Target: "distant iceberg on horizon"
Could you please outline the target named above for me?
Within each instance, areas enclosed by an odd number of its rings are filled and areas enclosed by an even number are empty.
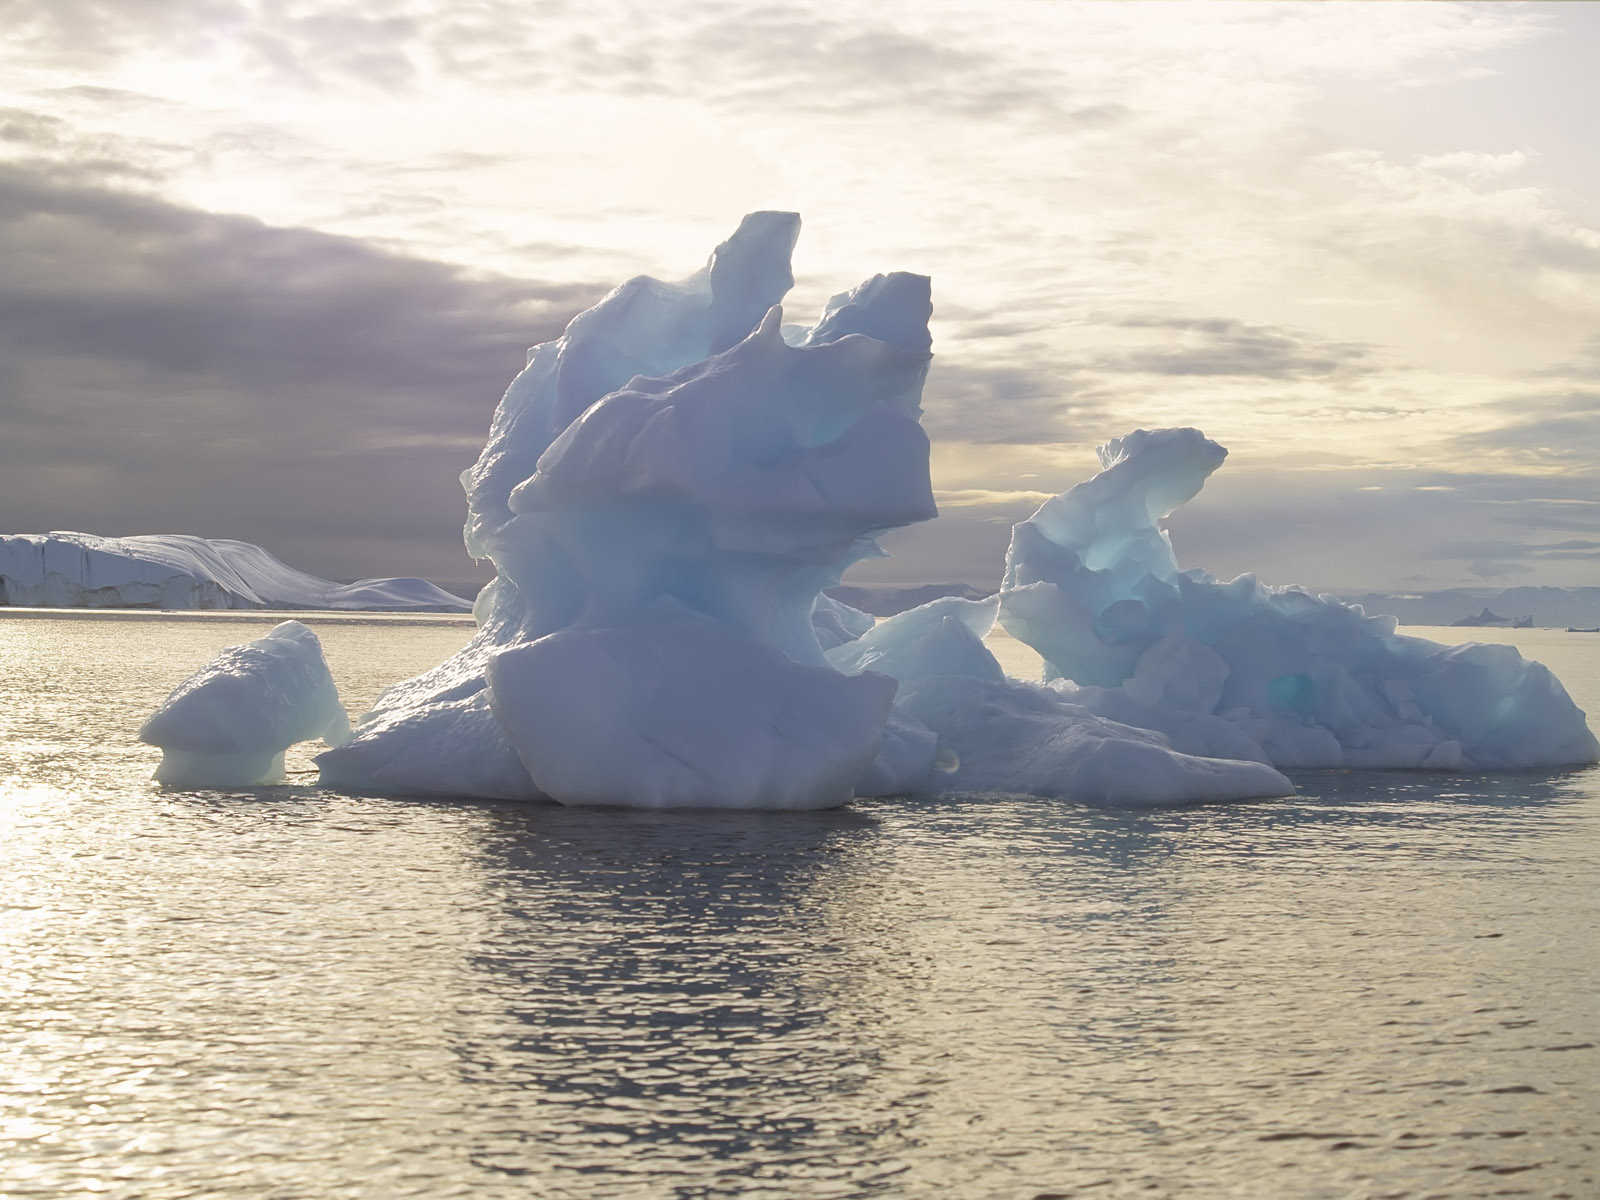
[[[107,537],[87,533],[59,531],[46,534],[0,535],[0,606],[68,608],[138,608],[172,610],[306,610],[465,613],[473,603],[416,577],[368,579],[346,585],[294,570],[254,543],[171,534]]]

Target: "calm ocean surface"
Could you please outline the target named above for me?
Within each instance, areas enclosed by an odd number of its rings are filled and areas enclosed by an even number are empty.
[[[1600,1197],[1600,770],[1492,775],[1302,772],[1294,799],[1147,812],[977,797],[929,803],[875,800],[820,814],[655,814],[347,797],[305,784],[246,792],[167,792],[149,781],[159,754],[133,733],[172,687],[221,648],[261,635],[283,615],[267,616],[0,615],[0,1197],[539,1198],[1160,1196],[1164,1197]],[[471,634],[465,621],[343,618],[310,615],[352,714],[389,683],[443,659]],[[1416,633],[1511,640],[1552,667],[1587,712],[1600,712],[1600,636],[1532,630]],[[1019,666],[1027,652],[1004,639],[996,647]]]

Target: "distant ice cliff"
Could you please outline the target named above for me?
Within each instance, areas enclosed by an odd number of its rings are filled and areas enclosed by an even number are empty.
[[[42,535],[0,535],[0,605],[67,608],[264,609],[364,611],[468,612],[472,603],[418,578],[383,578],[340,584],[289,568],[259,546],[233,540],[211,540],[185,535],[101,536],[75,532],[54,532]]]

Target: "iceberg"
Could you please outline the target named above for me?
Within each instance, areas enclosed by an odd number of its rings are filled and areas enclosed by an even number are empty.
[[[477,633],[456,656],[383,692],[348,738],[306,653],[284,667],[272,637],[229,652],[182,687],[141,734],[168,749],[163,778],[271,774],[285,743],[321,732],[334,746],[317,757],[323,785],[384,794],[443,794],[596,806],[818,809],[860,796],[1001,793],[1127,805],[1266,798],[1294,792],[1279,768],[1328,766],[1505,767],[1593,762],[1600,748],[1557,680],[1506,646],[1443,647],[1398,635],[1395,623],[1330,598],[1179,569],[1160,520],[1198,493],[1227,452],[1192,429],[1137,431],[1102,447],[1102,473],[1055,498],[1015,529],[1000,592],[984,599],[949,594],[881,621],[824,594],[890,530],[935,517],[920,396],[931,358],[929,280],[909,273],[878,275],[830,300],[811,327],[782,323],[798,217],[756,212],[685,281],[634,278],[573,319],[560,338],[534,347],[496,409],[482,456],[464,475],[467,549],[498,572],[474,604]],[[984,641],[996,622],[1042,654],[1045,679],[1008,679]]]
[[[185,535],[100,536],[75,532],[54,532],[44,535],[0,535],[0,606],[77,608],[270,609],[368,611],[468,612],[472,603],[418,578],[383,578],[340,584],[292,569],[255,544],[230,540],[211,540]]]
[[[284,751],[291,745],[318,737],[331,746],[349,736],[349,723],[314,632],[299,621],[282,622],[262,638],[227,649],[179,685],[140,729],[138,739],[164,750],[155,779],[179,787],[244,787],[281,782],[284,777]]]
[[[1137,803],[1289,794],[1293,786],[1263,762],[1223,762],[1175,751],[1162,735],[1105,720],[1039,686],[1007,680],[981,641],[998,603],[948,598],[877,630],[870,616],[822,594],[855,562],[878,553],[882,532],[935,516],[920,398],[931,355],[929,280],[903,272],[876,276],[829,301],[813,326],[784,326],[779,302],[793,282],[789,261],[799,228],[793,213],[752,213],[702,270],[678,284],[636,277],[572,320],[560,339],[534,347],[497,409],[482,456],[461,478],[468,497],[467,546],[498,569],[476,605],[479,633],[456,657],[383,693],[346,743],[318,756],[324,783],[360,790],[550,799],[563,804],[807,809],[839,805],[854,796],[986,789]]]
[[[1297,587],[1270,587],[1246,574],[1224,584],[1201,570],[1180,570],[1161,520],[1198,493],[1227,452],[1195,429],[1135,430],[1100,447],[1101,473],[1051,500],[1014,529],[998,604],[999,623],[1045,659],[1046,676],[1071,703],[1111,720],[1164,734],[1174,747],[1191,753],[1256,759],[1286,768],[1407,768],[1496,769],[1578,765],[1600,760],[1600,746],[1558,680],[1540,663],[1527,661],[1511,646],[1478,644],[1450,647],[1397,633],[1397,621]]]
[[[822,808],[846,802],[866,773],[885,784],[932,765],[933,736],[887,738],[893,680],[833,670],[823,652],[867,630],[870,617],[820,596],[856,560],[879,553],[878,534],[935,515],[919,398],[931,355],[929,280],[905,273],[878,275],[833,298],[812,327],[784,327],[779,303],[793,282],[789,261],[799,228],[794,213],[752,213],[696,274],[676,284],[636,277],[575,318],[558,340],[534,347],[497,409],[482,456],[461,478],[468,497],[467,546],[498,571],[475,605],[479,633],[452,660],[383,692],[348,743],[318,757],[324,781],[353,789],[427,793],[485,790],[587,805]],[[474,736],[456,746],[443,730],[470,721]],[[438,753],[416,754],[419,739]]]
[[[658,618],[630,627],[571,628],[496,654],[488,665],[492,709],[542,792],[567,804],[613,805],[622,797],[633,807],[664,808],[695,807],[801,809],[838,806],[853,798],[858,780],[877,758],[896,685],[882,675],[847,676],[827,667],[798,664],[774,647],[736,635],[699,615],[663,606]]]
[[[935,768],[914,775],[915,762],[906,764],[887,790],[929,794],[964,792],[1061,797],[1092,803],[1155,805],[1201,801],[1269,798],[1293,794],[1292,783],[1257,754],[1224,755],[1202,749],[1186,754],[1161,733],[1101,717],[1053,688],[1008,678],[984,642],[996,619],[1000,598],[979,601],[946,596],[879,622],[871,631],[828,652],[829,661],[844,672],[871,670],[894,678],[899,686],[892,714],[906,734],[927,730],[937,742]]]

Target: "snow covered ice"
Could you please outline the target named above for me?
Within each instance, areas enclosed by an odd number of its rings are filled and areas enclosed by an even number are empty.
[[[51,607],[199,609],[276,609],[368,611],[467,611],[469,602],[418,578],[371,579],[343,585],[292,569],[257,545],[231,540],[211,540],[185,535],[100,536],[74,532],[53,532],[46,535],[0,535],[0,605]]]
[[[1138,430],[1100,447],[1101,474],[1052,499],[1014,530],[998,607],[1001,626],[1039,652],[1071,701],[1105,717],[1165,734],[1174,746],[1192,753],[1262,760],[1290,768],[1356,767],[1501,769],[1591,763],[1600,757],[1600,746],[1558,680],[1541,664],[1526,661],[1509,645],[1473,644],[1451,647],[1396,633],[1396,621],[1296,587],[1268,587],[1247,574],[1225,584],[1200,570],[1180,570],[1160,520],[1198,493],[1227,452],[1194,429]]]
[[[227,649],[177,687],[139,731],[139,739],[164,750],[155,778],[162,783],[184,787],[242,787],[281,782],[284,777],[284,750],[299,742],[320,738],[331,747],[349,735],[349,723],[314,632],[299,621],[282,622],[262,638]]]
[[[821,595],[888,530],[936,516],[919,400],[931,357],[929,280],[910,274],[879,275],[833,299],[810,328],[782,324],[798,217],[760,212],[747,217],[701,271],[678,284],[636,277],[572,320],[561,338],[535,347],[498,407],[480,460],[464,474],[467,549],[498,569],[476,603],[477,634],[457,656],[384,692],[347,741],[318,756],[323,784],[356,790],[650,807],[825,808],[865,795],[961,792],[1062,796],[1107,804],[1158,804],[1289,795],[1294,787],[1277,767],[1338,765],[1464,767],[1592,762],[1597,745],[1557,681],[1507,647],[1433,647],[1327,597],[1179,571],[1158,520],[1198,492],[1225,453],[1194,430],[1138,431],[1105,447],[1102,474],[1056,498],[1016,529],[1001,592],[981,602],[948,597],[880,622]],[[1046,658],[1049,680],[1008,679],[983,641],[996,620]]]

